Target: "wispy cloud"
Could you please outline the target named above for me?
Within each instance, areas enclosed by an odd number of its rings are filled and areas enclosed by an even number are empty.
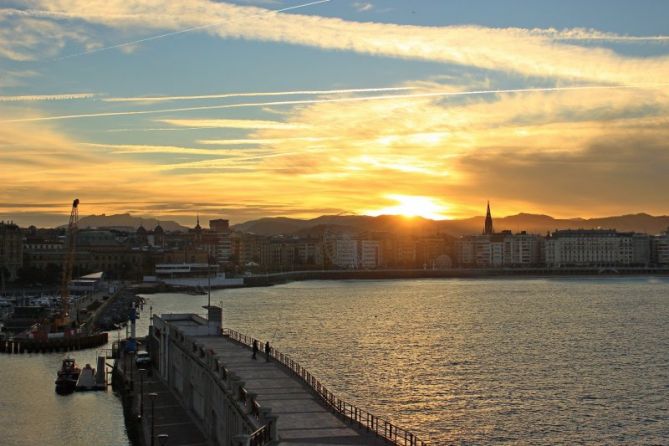
[[[104,51],[115,49],[120,49],[126,52],[132,52],[133,50],[127,51],[126,48],[134,48],[143,43],[183,34],[198,31],[202,31],[213,27],[217,27],[226,24],[226,19],[217,22],[194,26],[176,31],[151,36],[140,39],[109,46],[103,46],[89,49],[83,52],[66,55],[58,58],[57,60],[63,60],[87,55]],[[318,0],[310,2],[269,11],[273,13],[280,13],[331,2],[331,0]],[[114,14],[115,19],[125,14]]]
[[[249,129],[272,129],[293,130],[305,127],[303,126],[276,121],[241,119],[163,119],[156,122],[161,122],[169,125],[181,127],[196,128],[226,128]]]
[[[319,142],[324,140],[324,138],[318,137],[294,137],[290,138],[281,138],[259,139],[248,138],[244,139],[234,139],[198,140],[198,144],[215,145],[252,145],[273,144],[285,142]],[[327,139],[333,139],[332,137]]]
[[[235,152],[229,152],[219,149],[205,149],[190,147],[155,145],[139,145],[86,143],[84,144],[89,147],[109,149],[111,154],[174,154],[197,155],[207,155],[226,156],[235,155]]]
[[[540,77],[578,79],[599,82],[622,83],[657,82],[669,76],[669,60],[665,57],[629,57],[604,48],[585,47],[577,44],[579,40],[603,41],[608,40],[639,40],[640,36],[620,36],[588,30],[537,30],[517,28],[490,28],[474,26],[429,27],[345,21],[340,19],[296,14],[280,14],[263,8],[235,5],[204,0],[162,2],[158,12],[153,3],[137,2],[107,2],[103,0],[62,0],[58,2],[35,0],[35,9],[65,11],[81,20],[116,28],[152,30],[175,30],[110,47],[140,43],[185,32],[200,31],[224,38],[244,38],[265,41],[284,42],[315,47],[402,58],[427,60]],[[646,36],[648,41],[662,40],[665,36]],[[106,11],[109,16],[101,17],[99,11]]]
[[[235,220],[270,215],[309,216],[327,207],[361,212],[385,206],[387,195],[420,197],[449,204],[448,215],[461,216],[480,212],[471,205],[491,197],[500,213],[543,211],[560,215],[581,213],[586,208],[591,216],[633,209],[666,213],[665,204],[656,192],[669,187],[665,170],[669,137],[669,99],[661,89],[608,89],[547,90],[532,90],[512,94],[468,95],[457,101],[443,101],[441,97],[398,97],[381,101],[327,102],[305,104],[282,115],[282,123],[301,130],[289,131],[271,126],[254,128],[244,140],[262,144],[203,148],[177,144],[86,144],[63,135],[45,124],[18,123],[0,126],[0,161],[5,188],[0,188],[0,202],[45,203],[44,212],[53,212],[53,203],[68,203],[75,195],[87,201],[86,212],[122,212],[138,210],[149,195],[155,207],[177,215],[189,215],[193,210],[177,203],[192,203],[195,190],[200,201],[210,203],[246,203],[254,207],[236,206],[220,211]],[[443,85],[420,83],[421,88],[437,91],[446,89]],[[95,204],[101,195],[118,204]],[[0,206],[0,212],[7,216],[17,210]]]
[[[97,94],[89,93],[66,93],[62,94],[55,94],[33,95],[9,96],[0,96],[0,102],[22,102],[45,101],[77,100],[94,98]]]
[[[128,111],[83,113],[77,114],[22,118],[4,120],[0,122],[9,123],[49,121],[106,117],[143,115],[210,110],[279,106],[291,106],[330,103],[342,103],[380,101],[387,101],[401,99],[436,98],[523,93],[532,92],[550,92],[600,90],[664,90],[669,84],[659,82],[628,85],[595,85],[556,87],[481,90],[457,91],[450,89],[446,91],[437,90],[418,93],[388,95],[360,96],[337,98],[311,99],[227,104],[217,105]]]
[[[665,43],[669,42],[669,36],[665,35],[639,36],[615,34],[617,33],[602,32],[595,29],[579,28],[563,29],[561,30],[551,28],[547,29],[531,29],[530,33],[537,36],[549,38],[558,41],[591,41],[641,43]]]
[[[353,7],[359,12],[364,12],[372,10],[375,6],[370,2],[365,2],[355,1],[357,2],[353,2]]]
[[[414,87],[382,87],[378,88],[337,89],[325,90],[305,90],[265,92],[244,92],[201,95],[164,96],[142,97],[111,97],[101,99],[105,102],[134,102],[149,103],[173,101],[196,100],[221,99],[248,97],[296,96],[305,95],[333,95],[357,93],[396,92],[411,90],[417,89]]]
[[[94,47],[97,43],[81,26],[61,23],[55,20],[27,17],[18,17],[12,18],[0,15],[0,58],[22,62],[31,61],[43,57],[53,57],[66,47],[67,42],[74,42],[88,48]]]

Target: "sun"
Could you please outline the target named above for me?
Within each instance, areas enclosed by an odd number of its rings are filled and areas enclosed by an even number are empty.
[[[448,209],[446,205],[442,204],[437,200],[433,198],[424,196],[415,196],[407,195],[392,194],[384,196],[386,198],[395,201],[397,205],[384,208],[365,212],[368,215],[374,216],[385,215],[400,215],[408,218],[419,217],[435,220],[439,220],[450,219],[444,212]]]

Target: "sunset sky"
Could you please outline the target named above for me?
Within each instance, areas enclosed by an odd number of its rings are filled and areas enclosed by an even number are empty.
[[[453,0],[331,0],[305,5],[306,1],[116,0],[0,0],[0,219],[46,226],[65,224],[72,199],[81,199],[80,215],[123,213],[157,216],[192,225],[194,218],[228,218],[235,223],[266,216],[312,217],[337,213],[422,215],[431,218],[459,218],[482,214],[489,199],[497,216],[529,211],[561,217],[590,217],[642,212],[669,215],[669,2],[662,0],[457,1]]]

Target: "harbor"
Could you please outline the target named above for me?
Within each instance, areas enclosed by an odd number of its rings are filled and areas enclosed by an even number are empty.
[[[169,435],[168,445],[210,442],[211,414],[193,415],[197,395],[236,407],[253,422],[241,435],[248,435],[263,426],[249,413],[254,397],[260,408],[271,408],[281,437],[309,432],[287,423],[306,407],[332,420],[328,435],[354,428],[356,412],[366,433],[367,414],[414,433],[418,439],[436,445],[466,442],[481,444],[494,435],[513,443],[525,438],[535,444],[552,444],[585,436],[608,443],[660,443],[667,436],[662,358],[667,339],[663,321],[667,315],[665,278],[584,278],[463,280],[361,281],[348,282],[326,281],[297,282],[273,287],[212,291],[211,302],[222,308],[223,336],[187,335],[189,328],[207,320],[207,295],[159,294],[144,296],[146,303],[135,327],[139,340],[154,333],[149,312],[175,319],[172,344],[173,362],[183,357],[183,394],[175,389],[178,374],[161,365],[159,353],[151,373],[140,372],[132,353],[117,363],[116,391],[78,392],[63,397],[54,392],[54,377],[67,353],[32,353],[3,357],[0,398],[7,409],[6,444],[28,446],[40,441],[59,446],[88,440],[115,446],[150,444],[152,400],[155,412],[154,435]],[[125,327],[109,333],[109,343],[101,348],[68,352],[81,367],[88,363],[95,368],[98,355],[118,356],[126,336]],[[247,405],[243,407],[237,392],[214,394],[200,385],[205,380],[226,390],[239,381],[247,392]],[[632,309],[644,328],[631,329],[616,322]],[[579,328],[582,320],[596,314],[600,319],[586,336]],[[42,424],[31,428],[21,413],[38,413]],[[274,352],[270,362],[265,362],[263,341],[269,341]],[[260,341],[257,359],[252,361],[252,339]],[[639,377],[631,387],[616,385],[633,375]],[[151,350],[151,341],[138,343],[138,350]],[[615,428],[609,427],[617,419],[628,420]],[[220,378],[223,370],[238,381]],[[312,386],[304,381],[301,370],[312,381]],[[339,412],[339,400],[342,404],[348,418]],[[633,413],[645,413],[644,419],[634,418]],[[338,402],[330,406],[326,394]],[[191,322],[178,321],[186,314]],[[186,383],[196,380],[191,391]],[[225,419],[217,417],[218,429]],[[184,333],[183,343],[175,336]],[[570,422],[562,416],[570,412]]]

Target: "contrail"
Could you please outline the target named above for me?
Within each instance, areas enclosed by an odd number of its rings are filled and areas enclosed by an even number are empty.
[[[227,21],[228,19],[212,23],[188,28],[176,31],[148,37],[137,40],[89,50],[84,52],[72,54],[53,59],[52,61],[58,61],[105,51],[124,47],[155,40],[191,32],[221,25]],[[277,13],[283,12],[330,2],[332,0],[320,0],[270,11]]]
[[[4,9],[0,9],[0,16],[8,16],[13,15],[17,16],[34,17],[66,18],[82,20],[83,18],[81,14],[79,14],[63,11],[54,11],[31,9],[2,8]],[[97,14],[93,13],[87,13],[87,17],[99,17],[103,18],[107,17],[122,18],[134,18],[137,16],[133,14],[113,14],[101,13]]]
[[[400,95],[385,95],[327,99],[281,101],[259,102],[176,108],[152,110],[112,112],[50,116],[49,117],[27,118],[0,121],[4,123],[31,122],[87,118],[140,115],[195,111],[257,107],[288,105],[302,105],[328,103],[361,102],[365,101],[420,98],[441,97],[449,97],[511,93],[540,92],[574,91],[585,90],[610,90],[659,88],[669,86],[669,83],[654,83],[652,84],[643,84],[608,86],[589,86],[553,87],[510,89],[483,90],[455,92],[451,91],[445,92],[441,91]]]
[[[152,102],[171,101],[186,100],[219,99],[241,97],[276,96],[301,95],[311,95],[334,94],[384,92],[415,90],[418,87],[389,87],[385,88],[371,88],[349,89],[325,90],[303,90],[275,92],[262,92],[232,93],[205,95],[177,96],[138,97],[115,97],[101,99],[105,102]]]
[[[96,94],[90,93],[72,93],[70,94],[67,93],[63,94],[35,95],[5,96],[0,96],[0,102],[13,102],[36,101],[54,101],[65,100],[88,99],[92,98],[96,96]]]

